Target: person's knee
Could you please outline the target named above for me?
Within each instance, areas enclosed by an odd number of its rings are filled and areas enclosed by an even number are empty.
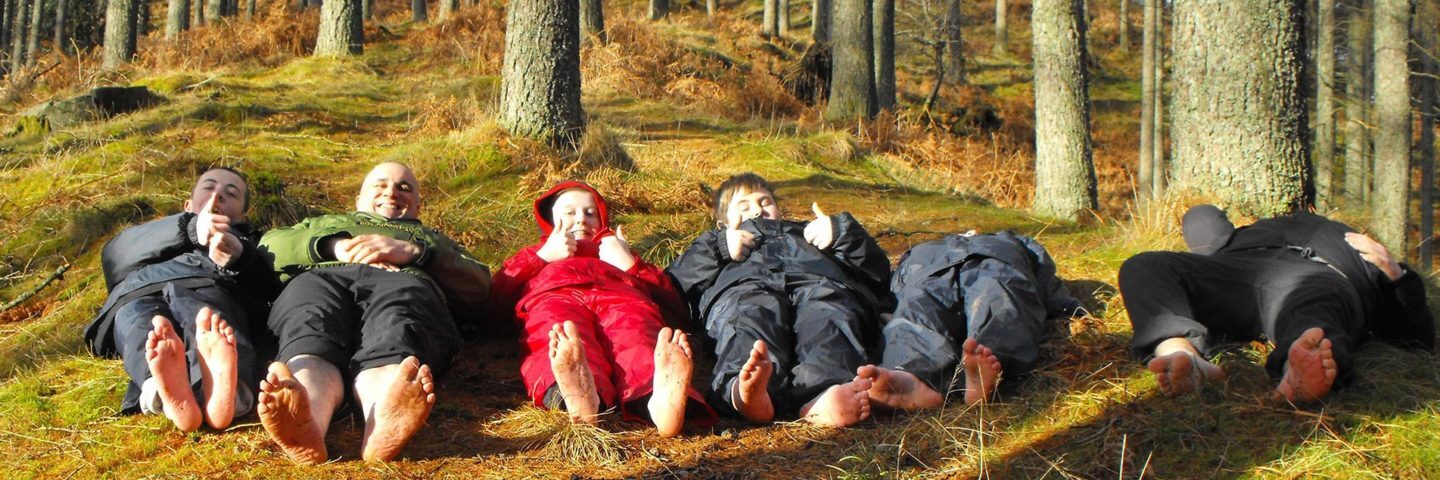
[[[1173,252],[1143,252],[1131,257],[1123,262],[1118,273],[1118,280],[1123,291],[1126,285],[1138,285],[1147,283],[1173,274]]]

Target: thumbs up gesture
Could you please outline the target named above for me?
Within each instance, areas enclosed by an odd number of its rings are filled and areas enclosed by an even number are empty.
[[[832,246],[834,239],[834,228],[831,219],[820,208],[817,203],[812,203],[812,210],[816,218],[808,223],[804,230],[804,237],[806,241],[820,250],[825,250]]]
[[[535,254],[547,262],[553,262],[569,258],[574,255],[576,248],[576,240],[571,230],[574,226],[574,220],[567,216],[562,216],[560,224],[555,225],[545,243]]]
[[[610,264],[623,271],[627,271],[634,266],[637,262],[631,251],[627,240],[623,233],[623,227],[617,225],[613,235],[608,235],[599,240],[598,255],[601,260]]]

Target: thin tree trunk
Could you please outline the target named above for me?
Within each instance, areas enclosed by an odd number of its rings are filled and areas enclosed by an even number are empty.
[[[834,122],[849,122],[872,119],[876,112],[873,62],[872,9],[870,0],[837,0],[834,5],[832,40],[832,76],[829,100],[824,116],[826,120]]]
[[[1411,116],[1408,56],[1410,35],[1410,0],[1374,0],[1374,72],[1376,129],[1374,143],[1375,175],[1374,179],[1371,229],[1377,240],[1386,245],[1397,258],[1408,258],[1407,226],[1410,177]]]
[[[1314,56],[1316,73],[1313,140],[1316,207],[1320,212],[1332,208],[1333,178],[1335,159],[1336,121],[1334,103],[1335,63],[1335,0],[1319,0],[1316,12],[1316,48]]]
[[[651,21],[658,21],[664,19],[668,14],[669,8],[669,4],[668,0],[649,0],[647,18]]]
[[[1007,28],[1007,0],[996,0],[995,35],[995,41],[992,47],[992,54],[996,56],[1004,56],[1007,52],[1008,35]]]
[[[253,21],[257,12],[257,0],[246,0],[246,6],[244,19],[248,22],[249,21]]]
[[[812,5],[812,40],[818,43],[824,43],[829,42],[831,26],[833,15],[832,6],[832,0],[813,0]]]
[[[1369,156],[1370,152],[1369,109],[1371,90],[1369,70],[1371,62],[1371,28],[1369,0],[1350,0],[1347,4],[1347,48],[1350,60],[1347,64],[1346,83],[1345,165],[1345,198],[1350,207],[1360,209],[1367,208],[1370,170]]]
[[[320,20],[315,49],[313,55],[320,57],[340,57],[363,54],[363,21],[361,17],[360,6],[361,0],[327,0],[321,4]]]
[[[104,45],[104,51],[102,61],[103,68],[107,70],[114,70],[130,62],[135,53],[134,33],[135,29],[136,9],[133,4],[134,0],[109,0],[106,10]]]
[[[3,77],[9,70],[8,46],[10,45],[13,19],[13,14],[16,9],[16,0],[0,0],[0,77]]]
[[[945,73],[939,76],[953,83],[957,84],[965,82],[965,58],[963,49],[961,0],[948,0],[947,5],[947,10],[945,22],[945,41],[942,45],[945,65]]]
[[[459,0],[440,0],[438,8],[438,18],[440,21],[444,21],[452,16],[459,8]]]
[[[1086,32],[1081,0],[1035,0],[1032,5],[1035,109],[1036,151],[1034,211],[1042,215],[1075,220],[1085,211],[1097,206],[1096,180],[1092,159],[1090,140],[1085,38]]]
[[[28,13],[33,2],[38,0],[22,0],[16,3],[15,13],[12,19],[12,41],[10,47],[10,70],[14,72],[20,70],[25,64],[24,56],[27,39]]]
[[[705,4],[706,8],[706,15],[707,19],[713,19],[717,11],[717,0],[706,0]]]
[[[582,41],[588,41],[593,38],[602,44],[607,42],[603,5],[603,0],[580,0],[580,21],[582,29],[584,33]]]
[[[789,35],[790,19],[790,7],[789,0],[777,0],[777,34],[782,37],[786,37]]]
[[[1268,216],[1296,211],[1307,206],[1307,166],[1309,141],[1305,95],[1304,38],[1300,0],[1229,0],[1222,2],[1178,2],[1174,5],[1173,72],[1176,81],[1172,97],[1172,141],[1174,168],[1170,177],[1175,189],[1214,199],[1217,204],[1251,215]]]
[[[1153,166],[1155,139],[1154,107],[1156,98],[1155,73],[1155,53],[1156,33],[1154,27],[1157,15],[1156,8],[1157,0],[1144,0],[1142,27],[1141,83],[1140,144],[1137,165],[1137,197],[1140,202],[1148,202],[1156,198],[1152,191],[1153,179]]]
[[[896,103],[895,31],[895,0],[872,0],[874,21],[872,28],[874,66],[877,110],[894,110]]]
[[[32,66],[36,64],[39,51],[39,41],[41,34],[41,24],[44,17],[43,12],[44,0],[34,0],[33,8],[30,20],[26,53],[26,65]]]
[[[223,14],[223,6],[224,0],[209,0],[205,2],[205,14],[207,25],[213,25],[218,23],[224,15]]]
[[[132,8],[134,9],[135,23],[135,27],[133,30],[133,35],[132,42],[138,44],[139,39],[149,33],[151,26],[149,21],[150,15],[149,3],[148,0],[132,0]]]
[[[581,94],[579,24],[578,2],[564,0],[511,0],[508,6],[502,78],[499,123],[513,135],[535,139],[552,145],[572,146],[584,135],[584,116],[580,100]]]
[[[936,42],[933,47],[933,54],[936,71],[936,77],[929,93],[924,101],[923,110],[927,119],[932,118],[933,107],[936,102],[941,87],[947,79],[946,70],[946,42]]]
[[[66,29],[67,16],[69,5],[68,0],[57,0],[56,12],[54,28],[54,33],[53,48],[62,55],[69,52],[68,40],[65,35]]]
[[[362,12],[362,21],[369,21],[373,20],[374,16],[374,4],[375,0],[362,0],[361,4]]]
[[[426,0],[411,0],[412,22],[416,22],[416,23],[428,21],[428,16]]]
[[[1128,52],[1129,44],[1129,34],[1130,30],[1129,17],[1129,5],[1132,0],[1119,0],[1119,42],[1118,49],[1122,52]]]
[[[764,0],[763,6],[762,25],[761,36],[767,39],[775,37],[778,33],[778,4],[779,0]]]
[[[1160,198],[1165,195],[1168,173],[1164,127],[1165,104],[1164,99],[1165,57],[1164,42],[1165,36],[1164,32],[1165,6],[1163,1],[1155,1],[1154,21],[1152,27],[1154,31],[1152,47],[1154,88],[1152,104],[1153,121],[1151,172],[1151,194],[1153,198]]]
[[[1415,33],[1417,43],[1420,71],[1429,75],[1418,75],[1421,122],[1420,146],[1417,150],[1417,162],[1421,171],[1419,234],[1418,264],[1421,271],[1429,272],[1432,268],[1433,256],[1435,205],[1435,130],[1437,118],[1440,114],[1440,80],[1436,80],[1440,72],[1440,61],[1436,57],[1440,52],[1440,4],[1433,2],[1423,2],[1416,8]]]
[[[167,12],[167,22],[166,37],[169,39],[176,39],[181,32],[189,29],[190,5],[189,0],[169,0]]]

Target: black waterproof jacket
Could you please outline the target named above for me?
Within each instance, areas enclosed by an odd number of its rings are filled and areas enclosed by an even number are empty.
[[[977,258],[993,258],[1020,271],[1031,274],[1045,300],[1045,310],[1051,316],[1074,315],[1081,306],[1081,302],[1072,296],[1056,274],[1056,265],[1045,249],[1033,239],[1008,232],[1000,232],[995,234],[975,235],[949,235],[940,240],[914,246],[902,256],[891,282],[891,292],[900,292],[911,284],[916,284]],[[988,271],[987,275],[1004,275],[1008,272]]]

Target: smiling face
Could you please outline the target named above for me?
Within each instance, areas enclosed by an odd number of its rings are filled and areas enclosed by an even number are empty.
[[[372,169],[365,179],[356,201],[356,211],[369,212],[391,219],[417,219],[420,208],[419,184],[412,171],[406,166],[396,163],[383,163]]]
[[[723,227],[733,229],[746,220],[753,218],[780,219],[781,211],[772,194],[766,190],[760,189],[753,190],[740,188],[731,196],[726,209],[725,222]]]
[[[233,172],[217,168],[205,172],[197,181],[192,190],[191,197],[185,203],[183,207],[186,212],[197,213],[206,205],[212,195],[215,195],[215,202],[212,209],[214,213],[219,213],[237,221],[243,219],[245,207],[248,197],[248,187],[243,179]]]
[[[597,202],[592,194],[584,189],[572,188],[563,191],[556,196],[550,211],[551,222],[554,228],[560,228],[565,218],[574,223],[570,230],[577,240],[592,239],[600,227],[600,220]]]

